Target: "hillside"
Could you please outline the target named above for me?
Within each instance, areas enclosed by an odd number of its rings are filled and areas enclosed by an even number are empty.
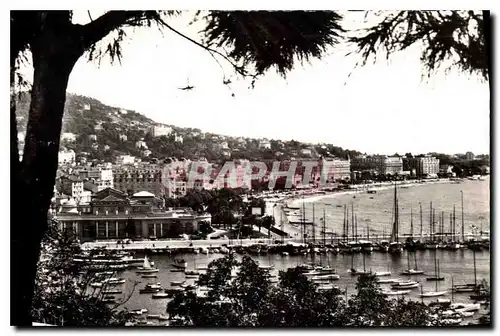
[[[128,154],[147,159],[163,159],[169,157],[196,159],[203,157],[210,161],[223,161],[229,159],[245,158],[252,160],[264,160],[298,158],[316,158],[322,155],[329,155],[346,158],[348,154],[352,157],[360,152],[346,150],[330,144],[313,145],[292,141],[269,140],[267,146],[262,143],[262,139],[238,138],[209,133],[205,133],[198,129],[190,128],[181,128],[174,125],[165,125],[172,128],[172,132],[169,136],[153,137],[150,131],[151,127],[160,124],[135,111],[108,106],[93,98],[71,94],[67,94],[63,123],[63,133],[73,133],[76,137],[76,141],[61,140],[61,146],[79,153],[85,152],[89,154],[89,158],[100,160],[112,160],[122,154]],[[25,132],[29,102],[29,95],[23,94],[18,101],[17,109],[18,133]],[[144,152],[146,148],[137,148],[138,140],[143,140],[151,153]],[[89,135],[97,136],[97,141],[90,140]]]

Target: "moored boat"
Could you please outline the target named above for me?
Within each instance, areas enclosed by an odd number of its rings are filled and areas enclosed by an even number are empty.
[[[158,293],[154,293],[152,296],[153,299],[160,299],[167,298],[171,297],[171,295],[167,293],[157,292]]]
[[[170,284],[172,286],[180,286],[186,283],[184,282],[186,281],[171,281]]]
[[[419,287],[419,285],[418,283],[416,284],[401,285],[395,284],[391,286],[394,289],[410,289]]]
[[[185,291],[184,290],[184,288],[180,287],[175,287],[173,288],[168,288],[164,289],[164,292],[170,294],[175,294],[181,292]]]
[[[415,275],[423,275],[425,271],[421,270],[407,269],[400,273],[402,275],[410,275],[408,276]]]
[[[389,271],[378,271],[380,272],[375,272],[374,275],[378,277],[385,276],[390,276],[391,274],[391,272]]]
[[[427,292],[424,292],[420,294],[418,294],[422,297],[433,297],[442,296],[448,293],[446,292],[448,291],[431,291]]]
[[[183,259],[174,259],[172,266],[177,267],[175,268],[186,269],[187,267],[187,262]]]
[[[138,268],[136,271],[136,273],[155,273],[159,271],[159,269],[155,268],[153,268],[147,256],[145,256],[143,266]]]
[[[310,279],[314,280],[312,281],[317,280],[339,280],[340,278],[340,276],[336,274],[328,274],[324,275],[320,275],[314,276]]]
[[[396,291],[382,291],[382,294],[387,295],[391,295],[389,296],[396,295],[405,295],[410,293],[412,291],[410,290],[398,290]]]
[[[387,283],[398,283],[403,281],[400,279],[377,279],[376,282],[380,284]]]
[[[126,280],[122,278],[108,278],[110,279],[105,279],[103,282],[103,284],[109,284],[113,285],[118,284],[122,284],[126,282]]]
[[[157,274],[142,274],[141,277],[144,278],[156,278],[157,276]]]
[[[147,284],[144,288],[139,290],[140,295],[141,294],[145,294],[158,293],[162,289],[160,284],[159,283],[157,284]]]

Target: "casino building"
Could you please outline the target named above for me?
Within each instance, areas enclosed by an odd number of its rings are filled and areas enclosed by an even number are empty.
[[[124,192],[111,188],[107,188],[92,195],[90,203],[78,204],[72,199],[61,204],[55,212],[53,219],[59,222],[61,230],[72,230],[81,241],[130,238],[176,238],[183,234],[188,234],[196,232],[201,221],[211,222],[211,214],[198,214],[187,208],[166,209],[163,205],[163,201],[157,198],[153,194],[144,191],[138,192],[129,197]]]

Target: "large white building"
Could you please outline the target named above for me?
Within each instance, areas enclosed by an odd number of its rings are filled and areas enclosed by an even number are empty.
[[[435,177],[440,171],[440,160],[434,157],[428,155],[426,156],[406,159],[408,160],[408,165],[410,169],[415,171],[417,176],[422,177],[428,176],[429,177]]]
[[[170,127],[163,125],[156,125],[152,127],[151,132],[151,133],[153,137],[168,136],[172,133],[173,129]]]
[[[387,175],[394,175],[398,174],[399,175],[403,174],[403,159],[400,157],[396,156],[394,157],[386,157],[384,163],[384,174]]]
[[[90,181],[97,186],[98,191],[108,188],[114,188],[114,178],[112,169],[108,168],[97,167],[93,167],[93,168],[82,170],[79,173],[80,178]]]
[[[319,164],[320,164],[321,180],[323,182],[332,183],[330,182],[344,181],[349,180],[351,176],[351,167],[350,160],[346,160],[338,158],[328,158],[330,159],[321,158]]]

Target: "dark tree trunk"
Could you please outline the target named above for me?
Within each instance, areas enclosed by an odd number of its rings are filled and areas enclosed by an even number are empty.
[[[40,243],[47,227],[47,214],[53,194],[53,190],[58,162],[59,141],[68,80],[71,71],[81,53],[70,47],[71,35],[63,31],[57,34],[49,30],[46,36],[42,36],[40,45],[32,47],[32,51],[34,67],[34,74],[26,136],[23,160],[19,168],[12,172],[14,184],[10,187],[23,197],[15,201],[12,208],[14,216],[11,225],[11,254],[15,262],[11,263],[11,324],[18,326],[32,326],[31,306],[40,248]],[[10,136],[17,138],[17,132]]]
[[[17,148],[17,132],[15,114],[15,103],[11,105],[11,197],[14,201],[11,206],[13,217],[11,221],[11,308],[11,325],[20,326],[32,326],[31,307],[41,240],[47,228],[47,215],[52,196],[58,162],[59,143],[68,79],[74,65],[84,51],[131,18],[142,17],[142,12],[126,11],[110,11],[85,26],[71,24],[71,11],[32,11],[11,13],[11,85],[13,81],[13,65],[19,53],[29,46],[33,58],[34,74],[25,144],[22,163],[19,162]]]

